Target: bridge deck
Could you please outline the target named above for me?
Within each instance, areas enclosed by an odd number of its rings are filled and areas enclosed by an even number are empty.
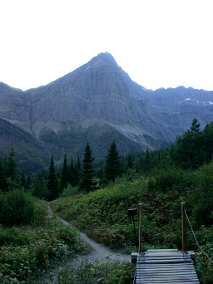
[[[173,284],[196,284],[200,283],[196,274],[190,254],[184,254],[178,250],[172,249],[161,249],[159,250],[149,250],[142,254],[138,256],[137,260],[135,278],[135,284],[167,284],[165,283]]]

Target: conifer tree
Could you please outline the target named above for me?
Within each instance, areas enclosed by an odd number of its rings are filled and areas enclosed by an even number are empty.
[[[119,176],[121,171],[120,164],[120,159],[119,154],[117,150],[117,147],[115,142],[113,142],[110,147],[108,151],[108,154],[106,158],[105,167],[105,176],[108,181],[115,181],[115,178]]]
[[[49,170],[48,179],[47,188],[48,186],[48,200],[50,201],[56,199],[59,195],[58,186],[57,177],[55,171],[54,160],[52,156],[51,158]]]
[[[16,165],[15,154],[14,149],[11,149],[7,162],[7,177],[11,179],[11,180],[15,180],[16,178]]]
[[[46,179],[43,174],[38,174],[40,175],[35,176],[33,180],[32,189],[32,194],[37,197],[41,199],[49,199],[49,193],[48,191]]]
[[[77,160],[75,165],[76,175],[76,184],[79,184],[81,179],[81,164],[79,156],[78,155]]]
[[[0,192],[3,191],[7,190],[6,189],[6,179],[3,167],[3,164],[1,160],[0,161]]]
[[[85,148],[83,163],[82,180],[81,178],[80,188],[82,191],[86,191],[89,192],[95,189],[94,175],[93,166],[93,161],[92,152],[89,144],[87,143],[86,147]]]
[[[76,184],[76,177],[74,163],[73,158],[71,158],[69,169],[69,175],[68,173],[69,178],[68,176],[69,183],[73,186],[77,185]]]
[[[67,187],[68,181],[68,170],[67,161],[67,157],[65,153],[64,157],[63,168],[62,167],[61,178],[61,191],[63,191],[63,189]]]
[[[20,185],[24,188],[26,188],[26,178],[24,174],[22,174],[20,180]]]
[[[132,169],[134,165],[134,160],[132,155],[128,155],[127,160],[127,168]]]
[[[200,124],[196,118],[194,118],[192,122],[191,129],[190,127],[190,132],[193,134],[198,134],[200,131]]]
[[[200,125],[197,119],[193,119],[192,124],[190,130],[187,130],[183,135],[178,138],[172,152],[172,157],[177,165],[182,167],[186,169],[189,168],[193,169],[198,167],[203,163],[205,156],[203,146],[203,136],[200,130]]]
[[[206,162],[210,162],[213,158],[213,123],[208,123],[204,129],[203,134],[203,141],[205,153],[205,160]]]

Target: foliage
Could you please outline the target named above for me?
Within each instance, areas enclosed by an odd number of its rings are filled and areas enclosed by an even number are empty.
[[[61,197],[66,197],[75,195],[79,194],[79,190],[78,187],[72,187],[69,183],[68,186],[64,189],[62,195],[61,193]]]
[[[56,199],[59,195],[58,181],[57,178],[55,171],[54,160],[52,156],[51,158],[49,170],[48,179],[47,187],[48,189],[48,200],[50,201]]]
[[[25,193],[21,191],[12,191],[14,192],[10,192],[3,194],[0,195],[0,224],[6,225],[9,226],[16,225],[29,224],[33,221],[34,213],[34,204],[30,196]]]
[[[177,166],[179,166],[185,169],[195,169],[204,164],[204,163],[208,163],[212,159],[213,155],[213,149],[212,145],[213,137],[213,123],[208,124],[202,132],[200,129],[200,125],[198,121],[194,118],[191,128],[178,138],[176,142],[172,148],[171,156]]]
[[[62,224],[58,220],[54,219],[45,223],[45,226],[40,227],[15,227],[6,229],[4,228],[0,228],[0,279],[2,284],[8,278],[11,284],[14,278],[18,281],[24,281],[28,280],[40,270],[47,269],[53,259],[60,259],[63,257],[73,255],[80,252],[84,249],[80,242],[79,235],[76,230]]]
[[[41,199],[43,199],[47,200],[48,198],[48,193],[47,182],[45,176],[43,174],[39,174],[33,178],[32,185],[32,195]]]
[[[121,172],[120,165],[120,160],[119,155],[117,149],[116,143],[114,141],[110,146],[106,159],[105,166],[105,174],[106,180],[115,182],[116,177],[118,177],[119,176]]]
[[[83,264],[79,267],[75,269],[75,268],[66,269],[60,272],[58,279],[59,284],[71,283],[74,284],[92,284],[96,283],[105,284],[129,284],[131,281],[131,274],[134,268],[130,264],[108,263],[103,263],[99,264]]]
[[[68,172],[67,157],[65,153],[64,158],[64,159],[61,175],[61,182],[60,187],[62,192],[63,190],[67,185],[68,183]]]
[[[213,162],[211,162],[211,163],[202,167],[194,173],[194,187],[195,189],[191,198],[191,202],[192,204],[196,204],[196,206],[193,206],[192,211],[193,218],[198,229],[201,225],[211,226],[213,223],[213,174],[212,176],[213,170]]]
[[[198,236],[201,243],[202,240],[202,251],[198,251],[196,254],[195,260],[197,271],[200,277],[202,283],[208,284],[212,284],[213,282],[213,227],[209,228],[204,228],[206,227],[202,226],[199,231]]]
[[[81,182],[80,187],[81,190],[84,191],[89,192],[95,189],[94,175],[93,166],[93,160],[91,149],[89,144],[87,144],[85,148],[85,150],[83,162],[83,169]]]
[[[107,187],[85,195],[64,198],[53,202],[53,207],[57,213],[61,214],[65,219],[70,220],[77,226],[87,232],[91,236],[100,242],[115,248],[127,247],[130,243],[135,243],[135,235],[134,230],[127,217],[127,210],[132,207],[136,207],[140,199],[143,203],[144,211],[144,234],[145,242],[155,245],[174,245],[178,242],[177,237],[177,221],[171,216],[174,215],[176,219],[180,217],[179,211],[180,201],[179,192],[171,192],[164,194],[157,194],[153,191],[147,188],[147,180],[143,178],[136,179],[132,181],[123,178],[113,185]]]

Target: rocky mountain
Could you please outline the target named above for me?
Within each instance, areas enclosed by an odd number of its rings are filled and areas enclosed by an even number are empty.
[[[146,149],[156,149],[164,146],[174,141],[176,137],[189,127],[193,118],[198,118],[203,126],[213,119],[213,92],[181,87],[173,89],[161,89],[154,91],[148,90],[132,81],[128,74],[121,69],[111,55],[107,53],[102,53],[95,57],[86,64],[63,77],[45,86],[29,90],[24,92],[0,83],[0,152],[7,151],[14,144],[20,157],[24,157],[24,153],[30,150],[33,156],[27,154],[28,160],[32,160],[36,156],[39,164],[43,164],[43,160],[53,152],[59,160],[64,152],[74,155],[81,155],[87,141],[91,143],[95,156],[99,158],[103,157],[109,144],[115,139],[122,154],[140,151]],[[7,138],[1,134],[10,127],[11,131]],[[26,143],[23,148],[23,139]]]

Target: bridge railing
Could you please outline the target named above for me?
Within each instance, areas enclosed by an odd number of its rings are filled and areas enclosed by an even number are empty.
[[[202,247],[198,240],[198,239],[194,230],[191,222],[186,210],[185,203],[186,202],[182,202],[181,205],[181,228],[182,246],[182,251],[185,253],[187,250],[187,227],[189,228],[195,242],[197,248],[201,253],[201,254],[205,256],[208,262],[208,263],[213,264],[213,260],[206,252]]]
[[[183,253],[187,253],[187,233],[188,229],[189,229],[192,235],[198,250],[199,251],[205,256],[209,263],[213,264],[213,260],[204,250],[200,244],[196,235],[189,217],[186,210],[185,202],[181,202],[181,249]],[[144,252],[143,232],[142,221],[143,208],[143,204],[140,202],[137,207],[138,208],[132,208],[128,209],[128,215],[134,226],[135,235],[137,235],[136,231],[136,227],[134,217],[136,214],[138,217],[138,254],[140,254]],[[135,260],[137,258],[136,254],[135,256]]]

